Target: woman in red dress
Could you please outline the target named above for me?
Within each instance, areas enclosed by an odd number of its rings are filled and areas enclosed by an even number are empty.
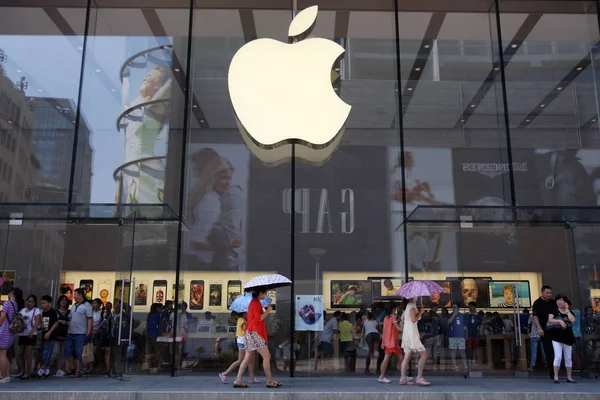
[[[243,383],[242,378],[249,364],[253,361],[255,352],[258,352],[263,357],[263,369],[266,375],[268,388],[277,388],[282,386],[280,383],[274,380],[271,373],[270,360],[271,358],[267,343],[268,343],[266,328],[264,321],[272,310],[271,304],[264,312],[260,301],[264,299],[266,295],[266,290],[262,288],[257,288],[252,293],[252,297],[248,309],[248,317],[246,329],[246,354],[238,372],[234,385],[235,388],[248,388],[247,384]]]

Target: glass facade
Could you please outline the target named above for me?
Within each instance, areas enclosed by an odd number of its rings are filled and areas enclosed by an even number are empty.
[[[447,291],[443,295],[420,298],[427,310],[419,325],[429,355],[427,374],[540,375],[548,373],[528,315],[544,284],[570,297],[582,332],[572,358],[581,376],[597,373],[600,357],[600,149],[598,78],[600,35],[597,1],[444,0],[377,0],[364,3],[320,0],[231,2],[179,0],[56,0],[48,2],[0,0],[0,253],[2,277],[0,302],[15,285],[28,294],[72,297],[76,287],[113,310],[109,369],[116,374],[186,374],[223,372],[237,358],[236,319],[228,309],[252,276],[276,272],[290,278],[294,284],[268,293],[276,310],[265,320],[272,366],[277,373],[303,377],[376,373],[383,357],[374,335],[369,336],[370,349],[362,345],[365,332],[362,316],[369,312],[381,323],[386,303],[400,301],[395,291],[408,280],[435,280]],[[278,161],[266,161],[243,136],[228,91],[228,71],[234,55],[249,42],[266,37],[288,44],[287,32],[296,13],[315,4],[320,8],[311,36],[335,42],[346,51],[331,67],[333,91],[353,108],[329,158],[314,162],[319,150],[299,144],[280,148]],[[464,335],[447,323],[456,303],[468,328]],[[280,91],[307,78],[299,74],[274,84]],[[152,313],[158,303],[166,308],[158,319]],[[289,105],[303,116],[303,104]]]

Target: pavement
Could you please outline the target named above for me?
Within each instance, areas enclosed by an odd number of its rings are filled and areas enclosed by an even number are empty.
[[[216,374],[199,374],[172,378],[164,375],[126,377],[123,381],[113,378],[94,376],[78,378],[58,378],[18,380],[0,386],[0,399],[5,400],[165,400],[173,396],[180,400],[272,399],[307,400],[325,399],[333,400],[398,399],[441,400],[568,400],[573,399],[600,400],[600,381],[595,379],[579,379],[576,384],[569,384],[563,379],[559,385],[547,378],[468,378],[453,376],[429,378],[432,387],[398,386],[398,378],[393,376],[393,384],[379,384],[375,377],[358,377],[280,378],[283,387],[276,389],[267,389],[264,384],[252,385],[247,389],[235,389],[231,384],[223,385]]]

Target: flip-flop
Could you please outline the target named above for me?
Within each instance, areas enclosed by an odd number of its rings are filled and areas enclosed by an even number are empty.
[[[255,379],[251,381],[248,382],[251,384],[259,384],[263,383],[259,380]]]
[[[266,387],[269,388],[278,388],[284,386],[279,382],[275,381],[271,381],[273,382],[267,384]]]
[[[233,387],[236,388],[248,388],[248,385],[246,384],[236,384],[234,383]]]

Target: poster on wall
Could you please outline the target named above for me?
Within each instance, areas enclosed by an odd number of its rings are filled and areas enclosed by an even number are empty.
[[[242,288],[241,281],[239,280],[229,280],[227,286],[227,306],[229,307],[241,293],[242,292]]]
[[[402,299],[395,294],[405,281],[399,277],[368,277],[367,279],[372,282],[373,291],[372,295],[374,301],[382,300],[384,301],[393,300],[397,300]]]
[[[167,296],[167,281],[165,280],[154,280],[153,285],[153,303],[157,303],[164,304],[166,300]]]
[[[222,305],[222,290],[223,286],[221,282],[211,282],[209,286],[209,307],[221,307]]]
[[[75,285],[72,283],[62,283],[60,286],[59,290],[59,294],[62,295],[66,296],[68,300],[72,303],[73,301],[73,294]]]
[[[131,281],[127,280],[120,279],[115,282],[114,299],[114,303],[120,303],[123,296],[125,304],[130,304],[131,288]],[[124,287],[122,286],[124,282]]]
[[[185,257],[189,270],[234,271],[246,271],[246,233],[247,199],[250,156],[246,147],[242,145],[215,144],[210,146],[191,144],[187,176],[186,204],[188,217],[186,222],[190,228],[185,235]]]
[[[331,308],[355,308],[363,306],[369,306],[373,303],[372,292],[372,281],[368,280],[358,280],[354,281],[338,280],[331,280]]]
[[[204,280],[192,280],[190,283],[190,293],[189,306],[190,310],[202,310],[204,307]]]
[[[92,280],[80,280],[79,287],[81,290],[82,288],[84,292],[84,296],[88,302],[93,300],[94,281]]]
[[[179,287],[179,292],[178,294],[179,298],[179,302],[184,301],[185,297],[185,284],[183,283],[178,284],[180,285],[174,284],[172,285],[171,300],[174,301],[175,301],[175,295],[178,285]]]
[[[106,279],[104,280],[100,280],[98,283],[98,289],[99,297],[104,305],[110,301],[110,297],[112,293],[112,280],[108,280]]]
[[[456,303],[462,308],[467,308],[470,302],[475,302],[478,308],[489,308],[490,304],[488,285],[489,281],[491,281],[491,277],[447,277],[446,280],[450,281],[451,289],[452,303]]]
[[[418,206],[450,206],[455,204],[454,189],[452,170],[452,150],[447,148],[407,147],[403,153],[399,147],[389,147],[388,152],[389,180],[390,191],[389,196],[390,202],[392,238],[393,242],[392,255],[394,271],[403,271],[405,262],[404,255],[404,233],[401,225],[403,221],[403,195],[406,200],[406,213],[408,217]],[[452,271],[456,269],[456,240],[454,232],[430,229],[422,230],[417,226],[409,226],[407,240],[409,271],[430,272]],[[404,155],[405,175],[402,183],[401,159]]]
[[[517,293],[515,293],[515,285],[518,292],[519,300],[519,307],[531,307],[531,298],[529,281],[489,281],[488,283],[489,287],[490,307],[495,308],[505,308],[509,307],[512,308],[516,306],[516,301]]]
[[[444,307],[449,308],[452,306],[452,296],[451,281],[433,281],[444,289],[444,293],[436,294],[429,297],[423,297],[423,303],[425,307],[430,307],[435,304],[440,307]]]
[[[296,319],[295,324],[295,329],[298,331],[323,331],[324,325],[323,311],[324,307],[323,295],[297,295],[295,305],[296,309],[295,316]]]
[[[148,285],[149,285],[148,281],[144,280],[140,281],[136,281],[136,284],[134,298],[134,305],[137,306],[146,306],[147,304],[148,290]]]

